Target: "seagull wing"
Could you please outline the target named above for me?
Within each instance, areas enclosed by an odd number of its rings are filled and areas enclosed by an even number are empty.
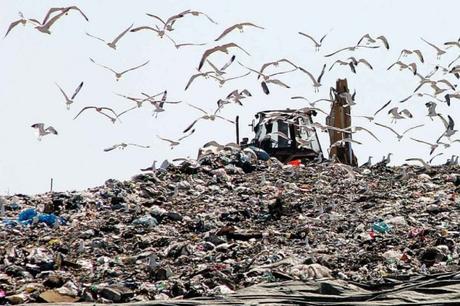
[[[67,10],[64,10],[64,11],[48,20],[46,24],[45,24],[42,26],[49,29],[59,18],[60,18],[65,14],[67,13]]]
[[[195,78],[196,79],[198,77],[202,76],[206,76],[209,72],[204,72],[206,73],[200,73],[192,75],[189,80],[184,90],[187,90]]]
[[[438,116],[442,121],[446,129],[447,129],[449,125],[446,119],[440,114],[438,114]]]
[[[211,67],[215,72],[219,72],[220,71],[210,60],[206,60],[206,61]]]
[[[356,127],[357,130],[363,130],[367,132],[368,133],[379,142],[381,141],[369,130],[363,127]]]
[[[323,57],[330,57],[334,55],[339,53],[340,52],[347,50],[351,49],[349,48],[351,47],[346,47],[341,49],[340,49],[332,53],[326,55]]]
[[[116,144],[108,148],[106,148],[105,147],[104,152],[108,152],[113,150],[121,146],[120,144]]]
[[[142,148],[150,148],[150,146],[146,146],[133,143],[127,143],[127,145],[134,146]]]
[[[103,39],[98,37],[86,32],[85,34],[88,36],[101,41],[105,43],[107,42]]]
[[[402,103],[405,102],[414,96],[412,95],[409,96],[398,102]]]
[[[111,43],[115,45],[127,32],[131,30],[134,24],[131,24],[128,28],[119,34]]]
[[[326,64],[324,64],[321,72],[317,79],[318,84],[319,83],[321,82],[321,78],[322,78],[325,72]]]
[[[267,95],[270,93],[269,89],[265,81],[263,81],[261,82],[261,86],[262,88],[264,93]]]
[[[445,79],[440,79],[442,80],[438,80],[437,82],[446,84],[448,86],[453,90],[455,91],[456,88],[452,83]]]
[[[195,131],[195,129],[193,129],[190,131],[191,132],[179,138],[178,141],[179,142],[188,137],[192,135]]]
[[[82,113],[86,110],[91,109],[96,109],[96,107],[92,106],[86,106],[88,107],[83,107],[77,115],[73,118],[74,120]]]
[[[318,83],[317,81],[311,73],[303,68],[299,66],[299,69],[303,72],[309,76],[313,83],[313,84],[317,84]]]
[[[224,64],[220,70],[221,71],[223,71],[229,67],[234,61],[236,57],[237,56],[233,55],[228,62]]]
[[[201,119],[201,117],[197,119],[192,122],[183,132],[184,133],[188,132],[196,123],[197,121]]]
[[[47,131],[53,134],[58,135],[58,133],[56,129],[54,127],[50,126],[46,128],[45,131]]]
[[[130,68],[120,73],[123,74],[124,74],[130,71],[132,71],[142,67],[148,64],[149,62],[149,60],[144,63],[140,65],[136,66],[132,68]]]
[[[278,75],[284,74],[295,71],[298,69],[296,68],[294,69],[293,69],[285,71],[278,72],[268,75],[270,77]]]
[[[424,58],[420,50],[416,49],[417,50],[413,50],[413,51],[418,57],[422,64],[423,62],[424,64]]]
[[[142,27],[138,27],[130,30],[130,32],[136,32],[142,30],[150,30],[155,32],[157,33],[161,32],[159,30],[149,26],[140,26]]]
[[[294,96],[290,98],[293,99],[298,99],[307,100],[305,101],[310,102],[309,99],[306,98],[301,96]]]
[[[375,124],[379,126],[387,129],[391,131],[396,135],[399,137],[403,136],[401,135],[395,131],[395,130],[390,127],[376,122]]]
[[[404,135],[411,130],[421,127],[425,126],[423,125],[425,124],[421,124],[407,129],[401,134]]]
[[[111,108],[107,107],[100,107],[100,109],[109,111],[110,112],[114,115],[116,116],[114,117],[118,117],[117,113]]]
[[[124,114],[130,111],[138,108],[139,107],[136,106],[132,107],[126,110],[121,112],[122,113],[117,114],[117,117],[119,117]]]
[[[449,130],[453,130],[455,123],[451,116],[449,114],[448,116],[449,122],[447,128]]]
[[[372,39],[369,34],[366,34],[362,36],[356,45],[358,46],[364,39],[368,39],[368,40]]]
[[[358,63],[362,63],[369,67],[372,71],[373,69],[373,68],[371,64],[366,60],[362,58],[363,59],[358,60]]]
[[[383,35],[376,38],[377,39],[378,39],[382,41],[384,45],[387,50],[390,48],[388,41],[385,36],[383,36]]]
[[[405,109],[404,109],[400,112],[402,113],[410,118],[413,118],[413,116],[409,110]]]
[[[67,10],[68,12],[69,8],[57,7],[53,8],[50,8],[44,18],[42,22],[40,23],[43,25],[48,21],[50,16],[55,12],[60,11],[61,13],[66,10]]]
[[[206,111],[201,108],[188,103],[187,104],[193,108],[198,110],[202,112],[206,115],[208,114]]]
[[[92,58],[89,58],[93,63],[110,71],[116,74],[117,72],[115,71],[111,68],[107,66],[96,63]]]
[[[56,83],[55,82],[56,85],[64,96],[66,100],[70,100],[69,99],[67,95],[60,86]]]
[[[218,115],[215,115],[216,118],[219,118],[228,122],[234,124],[234,121],[230,120]]]
[[[146,13],[147,16],[157,19],[159,21],[164,25],[166,25],[166,22],[161,18],[160,17],[153,14]]]
[[[79,92],[83,86],[84,84],[83,80],[76,89],[74,93],[71,98],[71,100],[73,100]]]
[[[422,38],[420,39],[422,40],[429,45],[434,48],[438,51],[440,51],[442,50],[435,45],[429,42]]]
[[[265,76],[262,74],[263,73],[256,70],[245,65],[238,61],[239,64],[243,67],[257,74],[258,74],[259,78],[261,76]]]
[[[17,25],[21,23],[25,23],[24,19],[20,19],[20,20],[15,21],[10,24],[4,37],[6,37],[13,28],[17,26]]]
[[[308,38],[314,42],[316,44],[314,45],[320,46],[320,43],[319,43],[311,36],[302,32],[299,32],[297,33]],[[326,35],[320,40],[324,39],[324,38],[327,34]]]
[[[67,8],[70,10],[75,10],[79,12],[84,18],[87,21],[89,21],[88,17],[84,14],[82,10],[76,6],[72,6]]]
[[[239,26],[239,24],[235,24],[235,25],[229,27],[222,32],[215,40],[216,41],[220,40],[221,39],[225,36],[230,32],[232,31]]]
[[[244,77],[250,74],[250,72],[246,72],[248,73],[242,75],[229,78],[226,79],[226,81],[232,80]]]
[[[431,147],[434,145],[425,141],[420,140],[410,137],[410,139],[412,139],[414,141],[424,144],[429,145]]]
[[[264,82],[268,83],[272,83],[277,85],[280,86],[287,88],[289,88],[291,87],[281,81],[277,79],[270,79]]]

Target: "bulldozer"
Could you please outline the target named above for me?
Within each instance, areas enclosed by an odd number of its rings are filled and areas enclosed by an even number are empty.
[[[296,110],[286,109],[284,110],[268,110],[259,112],[255,114],[255,119],[250,125],[255,135],[251,141],[247,138],[243,138],[240,144],[239,139],[239,121],[237,116],[236,125],[236,137],[237,143],[242,147],[249,147],[279,160],[284,163],[290,163],[318,159],[322,160],[323,154],[321,146],[316,131],[313,127],[313,119],[317,114],[315,110],[302,111]],[[336,83],[336,89],[332,88],[334,95],[330,113],[326,120],[326,124],[341,129],[345,129],[351,126],[351,112],[350,105],[343,96],[344,93],[349,93],[348,85],[346,79],[338,79]],[[329,158],[341,163],[356,166],[358,161],[349,143],[341,147],[335,147],[329,150]],[[331,144],[348,137],[351,138],[351,134],[333,130],[329,130],[329,136]]]
[[[312,127],[306,128],[313,123],[312,117],[317,115],[315,111],[304,112],[300,113],[296,110],[284,109],[286,110],[268,110],[259,112],[255,114],[255,120],[250,124],[255,135],[251,141],[247,138],[243,138],[240,144],[241,147],[250,147],[260,149],[264,151],[270,156],[275,157],[283,163],[288,163],[292,161],[305,159],[312,160],[322,155],[322,149],[316,132]]]

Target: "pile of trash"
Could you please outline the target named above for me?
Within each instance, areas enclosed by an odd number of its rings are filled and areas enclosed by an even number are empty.
[[[276,159],[260,160],[254,151],[229,146],[201,154],[199,160],[186,160],[162,170],[138,175],[127,181],[109,180],[102,186],[81,191],[47,193],[33,196],[19,194],[1,199],[0,248],[0,303],[61,302],[122,302],[226,295],[256,284],[288,281],[332,279],[371,284],[384,284],[387,278],[400,279],[415,275],[426,275],[459,270],[460,200],[457,196],[460,173],[458,166],[445,166],[425,168],[411,166],[389,167],[353,168],[330,162],[314,163],[297,166],[280,164]]]

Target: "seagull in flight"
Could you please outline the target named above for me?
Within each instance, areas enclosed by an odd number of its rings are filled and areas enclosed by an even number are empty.
[[[181,101],[167,101],[167,90],[165,90],[162,94],[162,96],[160,100],[156,100],[155,97],[156,97],[160,94],[158,94],[151,96],[145,93],[141,94],[146,97],[146,98],[155,108],[153,115],[155,115],[155,119],[157,117],[160,112],[164,112],[165,111],[164,106],[164,104],[178,104],[183,102]]]
[[[217,76],[221,76],[225,74],[226,72],[225,70],[233,63],[237,56],[233,55],[232,56],[228,62],[224,64],[221,68],[216,67],[210,60],[205,60],[216,74]]]
[[[272,83],[282,87],[289,88],[291,87],[278,79],[273,79],[272,77],[276,75],[279,75],[295,71],[297,68],[285,71],[278,72],[270,74],[265,74],[261,72],[247,66],[238,61],[239,64],[243,67],[247,69],[251,72],[257,73],[258,77],[262,77],[263,81],[261,83],[262,88],[264,92],[267,96],[270,92],[268,88],[268,83]]]
[[[454,130],[455,123],[451,116],[449,114],[448,117],[448,122],[441,114],[437,114],[439,118],[440,118],[444,125],[446,130],[443,133],[438,139],[437,142],[443,137],[447,137],[450,141],[450,137],[455,134],[458,130]]]
[[[398,58],[398,62],[399,61],[401,57],[407,57],[408,55],[415,54],[417,56],[421,63],[424,63],[424,58],[422,52],[420,50],[416,49],[413,50],[403,49],[400,54]]]
[[[68,7],[62,7],[50,8],[47,13],[45,17],[41,23],[44,24],[47,22],[51,15],[52,14],[59,11],[65,13],[65,15],[69,15],[67,14],[72,10],[74,10],[80,13],[81,16],[88,22],[89,20],[87,16],[76,6],[70,6]]]
[[[4,38],[9,34],[11,30],[17,26],[18,24],[22,24],[24,26],[28,23],[34,24],[35,25],[39,24],[39,22],[33,19],[26,19],[23,14],[22,12],[19,12],[20,19],[17,20],[12,22],[9,26],[5,35]]]
[[[38,133],[38,140],[41,141],[42,137],[46,135],[51,134],[58,135],[58,133],[54,127],[50,126],[49,125],[46,129],[44,126],[44,123],[34,123],[36,124],[32,124],[31,127],[37,129]]]
[[[397,65],[399,66],[399,70],[402,71],[403,69],[407,69],[411,71],[415,76],[417,73],[417,67],[416,63],[414,63],[406,64],[398,60],[387,68],[387,70],[389,70],[393,67]]]
[[[198,68],[198,70],[201,70],[207,58],[211,55],[216,52],[222,52],[228,55],[230,47],[231,48],[236,48],[241,50],[249,56],[250,54],[238,45],[235,43],[229,43],[222,45],[211,48],[206,50],[203,54],[200,61]]]
[[[245,26],[246,27],[254,27],[260,29],[265,29],[250,22],[242,22],[244,23],[239,23],[231,26],[224,30],[222,34],[218,35],[220,36],[216,38],[215,41],[219,41],[221,39],[229,33],[236,29],[238,29],[240,33],[242,33]]]
[[[225,82],[241,78],[248,76],[251,73],[249,72],[246,73],[238,76],[225,78],[221,76],[220,77],[212,74],[209,76],[214,79],[219,83],[219,87],[222,87],[225,83]]]
[[[372,48],[370,49],[380,48],[377,46],[352,46],[348,47],[342,48],[332,53],[326,55],[323,57],[330,57],[341,52],[346,51],[354,51],[358,49],[365,48]]]
[[[161,137],[157,135],[158,138],[169,143],[170,144],[170,148],[173,149],[178,145],[179,145],[182,140],[192,135],[195,131],[195,129],[192,129],[189,133],[181,137],[177,140],[173,140]]]
[[[294,96],[290,98],[294,100],[304,100],[308,102],[311,107],[315,107],[316,103],[323,101],[327,102],[334,103],[334,101],[330,99],[318,99],[312,102],[308,99],[302,96]]]
[[[66,101],[66,107],[68,111],[70,109],[70,105],[75,101],[73,101],[76,96],[79,92],[83,86],[84,82],[81,82],[77,88],[76,89],[72,96],[69,98],[62,88],[56,83],[55,83],[56,85],[59,89],[64,97]]]
[[[418,125],[407,129],[401,134],[400,134],[394,130],[394,129],[390,127],[376,122],[375,124],[378,126],[385,128],[389,130],[395,134],[397,138],[398,141],[402,141],[401,140],[406,133],[412,130],[417,128],[425,126],[423,125],[425,124]]]
[[[299,32],[297,33],[305,37],[306,37],[312,41],[315,45],[315,51],[317,52],[319,51],[323,41],[326,37],[329,34],[327,33],[320,38],[319,42],[317,41],[311,36],[307,34],[302,32]]]
[[[388,114],[392,116],[392,121],[396,122],[395,121],[400,119],[413,118],[413,116],[409,110],[405,109],[401,110],[403,111],[398,111],[398,107],[394,107],[388,111]]]
[[[400,101],[398,102],[403,103],[407,101],[413,97],[416,96],[420,97],[427,96],[433,99],[435,99],[440,102],[444,102],[435,96],[427,93],[414,93]]]
[[[96,63],[91,57],[90,59],[93,63],[110,71],[114,73],[115,75],[116,81],[120,81],[118,80],[126,73],[135,70],[144,66],[148,64],[150,62],[148,61],[140,65],[136,66],[132,68],[127,69],[121,72],[118,72],[109,67]]]
[[[133,24],[131,24],[127,29],[122,32],[110,42],[108,42],[101,38],[95,36],[88,33],[85,34],[88,36],[94,38],[103,42],[108,46],[114,50],[116,50],[116,45],[121,38],[129,31],[130,31],[133,26]]]
[[[420,140],[410,137],[411,140],[430,146],[430,155],[434,154],[433,153],[439,145],[438,143],[432,144],[425,141]]]
[[[366,45],[377,43],[377,40],[379,40],[383,43],[384,47],[388,50],[390,47],[387,39],[383,35],[379,36],[375,39],[374,39],[369,35],[371,34],[366,34],[358,41],[357,46],[359,46],[361,42],[365,41]]]
[[[133,143],[119,143],[121,144],[116,144],[110,147],[104,149],[104,152],[108,152],[113,150],[115,149],[119,149],[123,150],[129,146],[133,146],[143,148],[150,148],[150,146],[146,146]]]
[[[110,119],[113,122],[111,123],[115,123],[118,118],[118,116],[114,111],[113,109],[106,107],[89,106],[85,106],[87,107],[82,108],[78,114],[74,117],[74,120],[78,118],[83,112],[90,109],[94,109],[95,110],[99,113]],[[105,113],[103,112],[106,111],[111,113],[115,116],[113,117]]]
[[[364,131],[371,135],[371,136],[379,142],[381,142],[371,131],[363,127],[359,126],[351,126],[344,129],[350,132],[349,133],[353,134],[358,132],[360,131]]]
[[[34,28],[43,33],[50,34],[52,34],[51,33],[50,29],[53,24],[64,15],[68,15],[69,11],[74,10],[78,11],[84,17],[86,21],[89,21],[86,15],[76,6],[69,6],[71,7],[55,8],[50,8],[42,23],[40,23],[36,20],[31,20],[39,24]],[[51,18],[51,14],[55,12],[59,12],[60,11],[61,12],[56,15],[52,17]]]
[[[390,100],[387,102],[374,113],[374,117],[381,111],[387,107],[392,101],[393,100]]]
[[[275,61],[264,63],[258,73],[259,74],[257,78],[258,80],[263,74],[264,70],[271,66],[278,67],[280,63],[286,63],[293,67],[294,69],[290,71],[294,71],[295,70],[299,67],[289,60],[284,58],[281,59],[276,61]]]
[[[325,63],[322,68],[322,70],[318,77],[315,79],[313,75],[310,72],[299,66],[298,68],[303,72],[308,75],[311,80],[313,83],[314,90],[315,92],[319,92],[319,88],[321,85],[321,79],[323,76],[325,71],[326,65]]]
[[[428,44],[428,45],[432,47],[436,50],[437,54],[437,59],[440,59],[441,56],[447,52],[443,50],[438,47],[432,43],[429,42],[423,38],[421,38],[421,40]]]
[[[207,120],[213,121],[217,118],[224,120],[230,123],[234,124],[234,121],[230,120],[216,114],[219,109],[219,108],[213,113],[209,113],[202,109],[198,107],[191,104],[187,104],[190,106],[195,109],[199,110],[201,112],[205,114],[192,122],[183,132],[184,133],[188,132],[189,130],[193,128],[193,127],[198,121],[202,119]]]
[[[428,110],[428,115],[426,116],[430,117],[431,120],[433,120],[433,116],[434,117],[438,116],[438,113],[436,111],[437,104],[434,102],[430,101],[430,102],[425,103],[425,107],[426,106]]]
[[[211,75],[215,75],[217,73],[214,71],[208,71],[206,72],[202,72],[192,75],[187,83],[185,88],[184,91],[185,91],[189,88],[191,84],[196,78],[201,77],[205,77],[203,78],[208,79]]]
[[[344,146],[348,143],[362,144],[363,143],[354,140],[350,138],[345,138],[341,140],[339,140],[337,141],[332,144],[331,145],[328,149],[328,152],[330,152],[333,147],[338,147],[336,146],[342,147]]]

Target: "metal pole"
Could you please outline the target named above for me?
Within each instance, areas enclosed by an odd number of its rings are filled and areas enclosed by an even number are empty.
[[[236,116],[235,122],[236,126],[236,143],[239,145],[240,144],[239,139],[240,138],[239,135],[239,116]]]
[[[53,178],[51,178],[50,185],[50,192],[54,191],[53,190]]]

